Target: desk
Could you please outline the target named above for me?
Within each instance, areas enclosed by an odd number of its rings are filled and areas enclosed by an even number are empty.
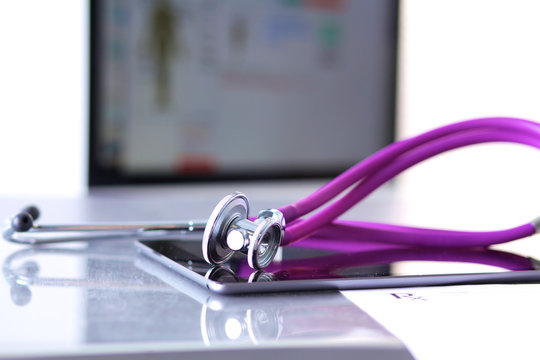
[[[278,357],[321,359],[331,358],[412,359],[401,342],[363,311],[338,292],[312,292],[229,297],[217,296],[178,276],[156,275],[157,270],[135,251],[133,240],[104,240],[100,242],[60,244],[38,247],[28,247],[2,242],[0,253],[4,278],[0,283],[0,304],[2,311],[0,330],[0,358],[72,358],[83,359],[100,357],[124,359],[173,358],[215,359],[240,358],[274,359]],[[221,196],[235,190],[242,190],[251,198],[254,208],[283,205],[317,188],[321,183],[304,183],[257,185],[249,184],[232,184],[220,186],[192,186],[161,188],[102,189],[80,199],[32,199],[42,210],[41,223],[71,223],[80,222],[142,220],[205,219]],[[368,219],[389,217],[391,192],[383,191],[354,213]],[[0,200],[0,218],[6,218],[27,204],[29,199],[6,199]]]

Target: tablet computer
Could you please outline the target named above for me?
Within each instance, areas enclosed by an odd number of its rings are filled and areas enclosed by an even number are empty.
[[[344,247],[338,240],[318,239],[309,239],[301,241],[294,246],[281,247],[273,262],[263,270],[250,269],[244,255],[236,255],[223,265],[217,266],[208,264],[203,258],[200,241],[160,240],[138,240],[137,247],[141,253],[162,264],[212,291],[223,294],[312,290],[339,290],[462,284],[540,281],[539,262],[535,259],[504,251],[489,249],[452,249],[408,247],[357,241],[350,252],[339,251]]]

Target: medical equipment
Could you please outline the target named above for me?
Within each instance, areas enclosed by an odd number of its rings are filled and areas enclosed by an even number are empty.
[[[36,233],[54,231],[116,231],[121,235],[154,234],[160,231],[172,231],[188,233],[204,229],[202,251],[205,261],[216,265],[223,264],[236,252],[246,253],[249,267],[260,270],[271,263],[280,246],[285,246],[306,238],[330,223],[350,233],[357,234],[359,241],[365,237],[373,241],[396,243],[403,245],[441,247],[485,247],[530,236],[540,231],[540,219],[507,230],[484,232],[471,232],[428,229],[355,221],[341,221],[337,218],[380,186],[408,168],[424,160],[446,151],[474,144],[490,142],[512,142],[540,148],[540,124],[528,120],[501,117],[469,120],[445,126],[405,140],[399,141],[381,150],[343,173],[314,193],[294,203],[281,208],[261,211],[257,218],[249,218],[249,204],[245,195],[238,193],[230,194],[219,202],[207,222],[189,222],[173,224],[92,225],[41,226],[33,223],[40,215],[35,207],[28,208],[14,217],[9,228],[3,233],[5,238],[12,241],[32,244],[80,239],[76,237],[63,238],[51,237],[40,239],[33,237]],[[348,189],[347,193],[322,210],[305,220],[300,218],[324,205]],[[20,235],[27,232],[29,236]]]

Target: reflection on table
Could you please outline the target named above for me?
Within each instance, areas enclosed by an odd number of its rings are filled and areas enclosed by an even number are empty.
[[[76,289],[84,302],[84,309],[77,320],[84,329],[83,343],[158,341],[202,343],[207,346],[234,344],[254,345],[301,340],[318,342],[324,339],[370,343],[373,339],[395,342],[393,336],[338,292],[310,292],[291,294],[275,294],[240,296],[219,296],[169,270],[160,264],[137,253],[131,241],[92,241],[77,247],[62,245],[40,246],[18,250],[6,258],[3,264],[3,275],[9,285],[12,302],[19,307],[27,307],[31,312],[31,303],[50,300],[39,296],[38,288]],[[47,266],[52,262],[71,262],[82,270],[78,278],[69,273],[64,276],[49,276]],[[54,298],[59,307],[69,299]],[[51,296],[46,293],[40,296]]]

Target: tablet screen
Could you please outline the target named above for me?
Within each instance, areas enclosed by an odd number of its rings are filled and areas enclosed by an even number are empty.
[[[460,274],[485,274],[535,270],[536,260],[509,252],[489,249],[453,249],[406,247],[384,244],[365,243],[361,246],[355,245],[354,250],[345,252],[336,250],[338,240],[316,239],[301,240],[296,246],[282,247],[273,262],[263,270],[257,271],[249,268],[244,254],[235,256],[222,266],[213,266],[205,262],[202,254],[200,242],[190,242],[166,240],[162,241],[142,241],[144,245],[189,270],[219,283],[241,283],[267,281],[276,282],[285,282],[295,280],[342,279],[359,279]]]

